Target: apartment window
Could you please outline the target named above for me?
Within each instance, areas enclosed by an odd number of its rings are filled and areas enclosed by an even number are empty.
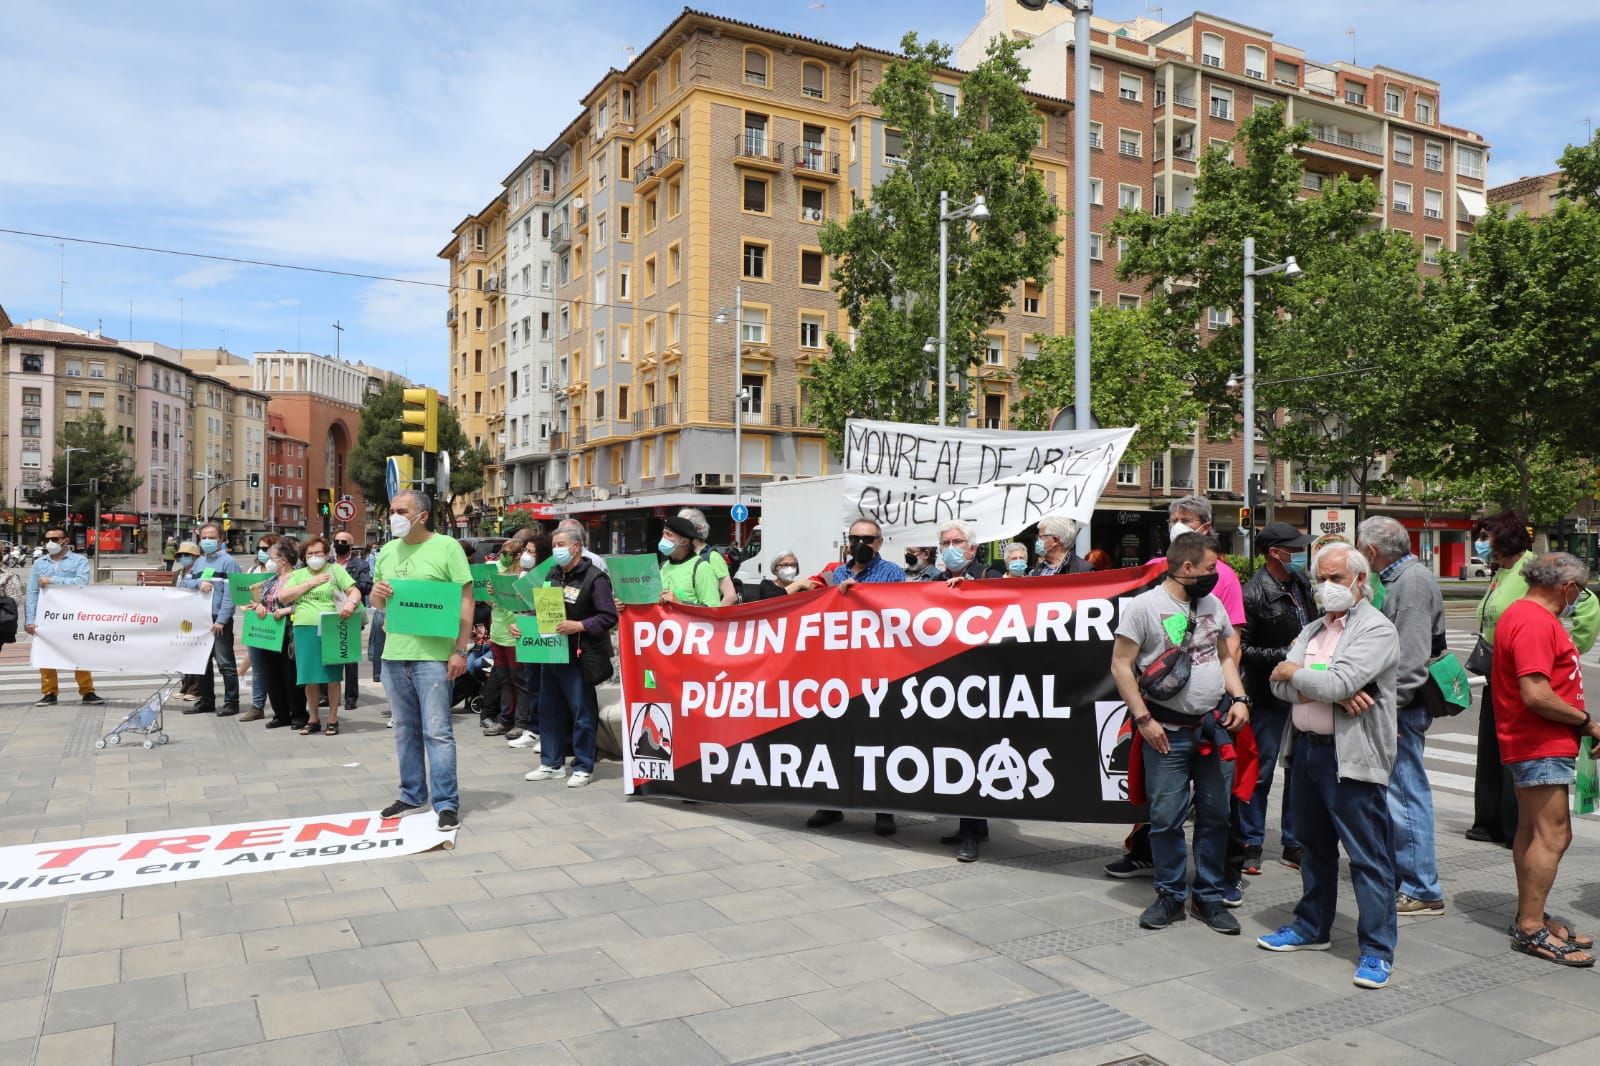
[[[1159,185],[1154,189],[1153,196],[1153,215],[1157,217],[1165,216],[1167,210],[1165,194]]]
[[[677,306],[667,310],[667,347],[675,348],[679,346],[681,341],[680,314]]]
[[[1443,194],[1441,190],[1431,189],[1424,189],[1424,202],[1423,213],[1426,218],[1439,219],[1443,217],[1442,207],[1443,203]]]
[[[1424,166],[1426,170],[1436,172],[1443,172],[1443,145],[1433,142],[1425,142],[1424,151]]]
[[[629,419],[629,386],[620,384],[617,389],[616,417],[619,421]],[[622,449],[613,449],[614,458],[620,459]],[[614,476],[612,480],[617,481],[622,480],[620,476]]]
[[[36,438],[41,437],[42,433],[41,426],[41,420],[36,418],[26,418],[21,420],[21,435],[24,437]]]
[[[1411,184],[1397,181],[1392,183],[1392,195],[1393,209],[1400,213],[1409,213],[1412,209],[1412,188]]]
[[[1479,149],[1460,146],[1457,150],[1457,172],[1460,176],[1480,179],[1484,177],[1483,153]]]
[[[1030,314],[1039,314],[1041,305],[1041,290],[1039,285],[1031,282],[1026,282],[1023,289],[1023,312]]]
[[[550,312],[540,312],[540,340],[550,340]]]
[[[769,183],[767,179],[746,175],[743,180],[743,210],[747,212],[765,214],[768,210],[768,203]]]
[[[1123,210],[1139,210],[1142,206],[1142,189],[1138,186],[1123,185],[1119,184],[1119,208]]]
[[[1090,122],[1090,128],[1089,139],[1091,149],[1103,149],[1103,127],[1102,123],[1096,122]]]
[[[541,391],[548,391],[550,387],[550,369],[548,365],[541,365],[539,369],[539,387]]]
[[[1119,75],[1119,98],[1125,101],[1138,102],[1142,99],[1142,78],[1136,75],[1123,73]]]
[[[1443,239],[1438,237],[1428,236],[1423,239],[1423,262],[1430,265],[1437,265],[1440,260],[1440,256],[1443,246]]]
[[[656,229],[658,218],[658,203],[656,195],[650,195],[644,202],[644,227],[646,233],[651,233]]]
[[[553,189],[553,181],[554,175],[551,166],[542,166],[540,175],[541,181],[541,190],[545,193],[550,193]]]
[[[1104,74],[1103,69],[1099,66],[1091,65],[1089,69],[1089,73],[1090,91],[1098,93],[1103,93],[1104,89]]]
[[[1277,83],[1293,87],[1298,86],[1299,68],[1296,64],[1282,60],[1276,60],[1274,64],[1274,79]]]
[[[604,214],[597,217],[595,224],[595,249],[602,249],[607,246],[609,233],[608,220]]]
[[[1414,142],[1412,137],[1407,134],[1396,133],[1394,139],[1394,160],[1396,164],[1409,166],[1413,164],[1414,154]]]
[[[809,186],[801,186],[801,219],[806,222],[819,223],[826,218],[826,191],[820,188]]]
[[[42,404],[42,390],[35,388],[24,388],[22,394],[23,398],[22,401],[24,405],[39,406]],[[157,405],[152,402],[152,411],[156,409]]]
[[[1226,492],[1231,490],[1231,460],[1217,459],[1212,459],[1207,461],[1207,490],[1213,492]]]
[[[1209,115],[1214,118],[1231,121],[1233,117],[1233,95],[1230,90],[1214,86],[1209,91]]]
[[[985,366],[1004,366],[1004,341],[1002,337],[988,336],[985,342]]]
[[[615,356],[619,362],[628,362],[631,357],[631,324],[618,324],[617,329],[617,337],[615,349]]]
[[[681,279],[681,245],[676,242],[668,247],[668,284],[675,284]]]
[[[933,86],[935,92],[939,98],[941,106],[951,115],[956,114],[959,106],[959,98],[957,89],[952,86],[936,82]]]
[[[823,287],[825,274],[824,257],[820,251],[802,250],[800,257],[800,285],[810,287]]]
[[[644,342],[643,350],[646,355],[655,353],[657,349],[657,320],[653,317],[647,317],[644,323]]]
[[[1091,196],[1090,201],[1093,206],[1103,206],[1103,183],[1102,179],[1096,178],[1090,178],[1090,190]]]
[[[83,374],[83,364],[81,360],[77,359],[68,359],[65,363],[65,375],[72,377],[81,377]]]
[[[604,389],[595,391],[594,398],[594,417],[597,421],[605,419],[606,413],[606,397]]]
[[[1116,474],[1116,484],[1120,486],[1137,486],[1139,482],[1139,464],[1129,461],[1119,462]]]
[[[1345,83],[1344,96],[1347,103],[1357,106],[1365,106],[1366,100],[1366,85],[1360,82],[1347,80]]]
[[[801,348],[817,350],[822,348],[825,322],[824,316],[813,314],[802,314],[800,318],[799,333],[799,344]]]
[[[887,164],[894,165],[903,163],[905,159],[904,152],[905,148],[903,132],[897,129],[888,128],[884,129],[884,159]]]
[[[1432,97],[1417,95],[1415,102],[1415,113],[1416,121],[1423,124],[1431,125],[1434,120],[1434,103]]]
[[[657,290],[657,284],[658,278],[656,257],[650,256],[644,262],[644,295],[653,296]]]
[[[681,180],[674,179],[667,184],[667,215],[669,219],[678,217],[681,210]]]
[[[1225,51],[1224,39],[1219,35],[1204,32],[1202,36],[1202,52],[1201,59],[1202,65],[1216,68],[1220,68],[1224,65]]]
[[[607,342],[607,333],[602,330],[596,332],[594,338],[594,366],[597,368],[606,366],[608,349]]]
[[[746,156],[761,157],[767,156],[767,138],[768,120],[765,115],[746,113],[744,120],[744,130],[743,151]]]
[[[541,224],[541,238],[547,238],[550,236],[551,222],[551,215],[549,211],[543,211],[540,216]]]
[[[624,121],[632,121],[634,116],[633,97],[632,89],[623,88],[620,94],[621,112],[621,116]]]
[[[1137,158],[1142,155],[1142,132],[1123,129],[1119,131],[1119,154],[1130,157]]]
[[[1404,98],[1403,92],[1399,89],[1387,86],[1384,93],[1384,105],[1386,114],[1397,115],[1402,114]]]
[[[1118,299],[1118,310],[1136,310],[1140,307],[1141,299],[1138,295],[1130,294],[1119,294]]]
[[[764,412],[764,397],[766,385],[766,380],[764,376],[747,374],[742,377],[741,384],[741,403],[744,414],[760,417]]]
[[[824,99],[826,95],[826,86],[827,80],[826,69],[821,63],[813,61],[805,61],[802,65],[802,95],[815,99]]]
[[[1092,308],[1098,308],[1102,306],[1102,294],[1101,290],[1091,289],[1089,293],[1089,301]]]
[[[744,242],[742,246],[741,260],[742,264],[742,276],[748,280],[767,280],[767,270],[768,246],[757,242]]]
[[[1101,234],[1095,233],[1090,233],[1090,257],[1092,260],[1099,261],[1103,259],[1103,238]]]
[[[770,63],[770,56],[762,49],[747,46],[744,51],[744,79],[747,84],[755,85],[764,87],[768,85],[768,78]]]
[[[1230,324],[1230,310],[1226,308],[1207,307],[1207,326],[1213,330],[1222,330]]]
[[[764,345],[767,339],[767,331],[768,313],[765,309],[745,307],[743,311],[743,316],[740,325],[741,340],[747,344]]]
[[[683,78],[682,68],[683,58],[681,50],[672,55],[669,61],[668,77],[669,89],[675,90],[682,84]]]
[[[106,376],[106,365],[104,362],[92,361],[88,365],[88,376],[92,379],[104,379]]]
[[[1255,45],[1246,45],[1244,52],[1244,71],[1246,76],[1265,81],[1267,64],[1267,53],[1265,48]]]
[[[623,266],[618,268],[617,285],[617,299],[625,301],[631,299],[631,267]]]
[[[608,303],[609,299],[607,284],[608,278],[605,270],[597,270],[594,275],[594,302],[596,306],[602,306]]]
[[[570,282],[571,278],[571,259],[568,253],[563,252],[559,257],[558,262],[558,283],[564,286]]]

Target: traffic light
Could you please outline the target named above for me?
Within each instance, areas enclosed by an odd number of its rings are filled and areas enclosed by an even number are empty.
[[[261,476],[259,472],[252,472],[249,476],[249,487],[253,489],[261,488]]]
[[[226,520],[230,517],[230,506],[228,501],[222,501],[220,508],[220,514],[222,518]]]
[[[403,425],[402,442],[405,447],[418,449],[431,453],[438,451],[439,399],[437,391],[431,388],[407,388],[403,390],[403,406],[402,419]]]
[[[332,506],[331,489],[327,488],[321,488],[317,490],[318,508],[318,513],[323,516],[327,516],[331,514]]]
[[[51,516],[50,511],[46,510],[42,512],[42,523],[47,529],[50,523]]]
[[[1246,530],[1250,529],[1253,523],[1253,512],[1251,507],[1241,507],[1239,510],[1239,528]]]

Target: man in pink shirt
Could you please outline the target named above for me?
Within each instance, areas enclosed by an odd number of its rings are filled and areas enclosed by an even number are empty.
[[[1184,533],[1197,532],[1207,536],[1214,536],[1213,512],[1209,501],[1203,496],[1190,494],[1169,504],[1169,543]],[[1104,867],[1106,875],[1120,879],[1154,876],[1154,861],[1150,848],[1147,824],[1141,824],[1134,827],[1125,841],[1125,855]],[[1219,559],[1216,568],[1218,579],[1212,594],[1221,602],[1235,630],[1229,639],[1234,662],[1239,660],[1239,632],[1246,620],[1241,582],[1236,572],[1225,562]],[[1225,902],[1236,907],[1243,896],[1231,887]],[[1157,556],[1152,562],[1164,561],[1164,556]]]

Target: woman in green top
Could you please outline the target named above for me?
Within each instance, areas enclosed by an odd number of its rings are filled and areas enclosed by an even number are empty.
[[[324,730],[318,716],[320,698],[319,685],[328,685],[329,720],[325,729],[328,736],[338,735],[337,711],[341,704],[342,665],[323,666],[319,622],[323,614],[336,612],[341,619],[347,619],[361,603],[361,595],[353,580],[341,565],[328,562],[328,543],[323,537],[313,537],[304,544],[302,552],[307,567],[292,572],[279,586],[277,597],[281,605],[294,605],[293,625],[297,683],[304,687],[310,719],[300,735],[315,734]]]

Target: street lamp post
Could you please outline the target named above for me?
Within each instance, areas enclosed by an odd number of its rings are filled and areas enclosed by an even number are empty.
[[[949,206],[949,191],[941,191],[939,220],[940,224],[938,335],[938,425],[947,425],[947,392],[948,388],[947,361],[948,246],[949,221],[969,218],[979,224],[990,218],[984,195],[977,195],[969,205],[952,210]]]
[[[1280,273],[1290,280],[1299,278],[1303,273],[1294,256],[1287,256],[1284,262],[1257,268],[1254,237],[1245,237],[1243,243],[1243,321],[1242,325],[1243,367],[1242,393],[1244,436],[1243,452],[1244,468],[1244,506],[1254,509],[1250,491],[1253,475],[1255,444],[1255,283],[1257,277]],[[1247,553],[1253,549],[1253,537],[1247,532]]]
[[[734,417],[734,501],[736,506],[742,503],[742,433],[743,407],[746,395],[742,379],[742,284],[735,289],[735,301],[732,313],[735,329],[735,394]],[[733,536],[735,547],[742,548],[742,523],[735,521],[733,525]],[[729,309],[720,308],[714,320],[719,324],[725,324],[728,320]]]

